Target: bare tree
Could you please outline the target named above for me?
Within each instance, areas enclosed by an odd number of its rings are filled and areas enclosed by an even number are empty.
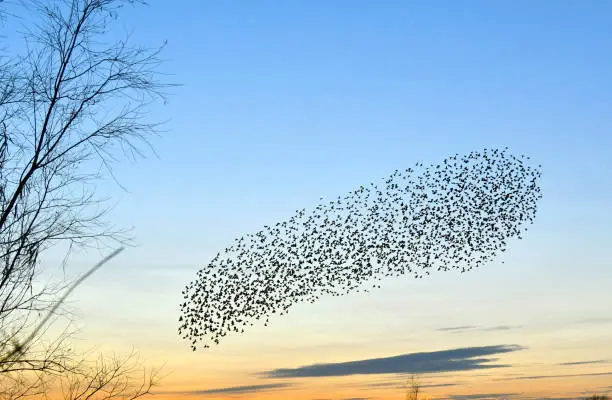
[[[101,355],[94,361],[83,358],[77,361],[72,358],[70,370],[60,375],[53,375],[32,371],[24,371],[12,372],[5,376],[4,385],[0,391],[0,399],[15,400],[25,398],[43,398],[52,394],[56,397],[68,400],[93,400],[102,399],[109,400],[113,399],[132,400],[151,394],[151,390],[157,383],[160,376],[160,369],[148,369],[141,366],[137,353],[133,351],[123,358],[116,355],[108,357]]]
[[[409,387],[406,388],[406,400],[418,400],[419,398],[420,387],[420,383],[417,378],[413,375],[410,380],[409,383]]]
[[[32,343],[38,343],[48,327],[48,323],[55,315],[58,310],[66,299],[79,285],[107,262],[123,250],[123,248],[119,248],[99,262],[82,276],[74,282],[58,300],[56,300],[52,307],[24,339],[19,340],[14,333],[8,336],[2,343],[2,349],[10,349],[9,342],[12,342],[12,350],[8,351],[0,359],[0,372],[6,373],[9,372],[20,371],[24,369],[23,365],[26,365],[25,369],[30,370],[48,372],[62,373],[67,371],[65,360],[71,361],[70,354],[70,350],[64,351],[64,341],[71,336],[67,331],[55,338],[55,342],[45,348],[46,351],[36,357],[31,356],[36,353],[30,351]],[[24,359],[24,355],[28,350],[31,355]],[[25,325],[22,323],[18,328],[23,329]]]
[[[96,193],[94,183],[106,177],[114,177],[112,167],[120,156],[141,157],[145,148],[151,149],[149,138],[158,133],[159,123],[146,122],[146,108],[154,102],[165,99],[163,90],[171,86],[161,82],[157,71],[163,46],[153,49],[129,46],[127,39],[108,43],[104,40],[108,28],[122,6],[145,3],[138,0],[33,0],[20,3],[30,16],[23,33],[23,53],[0,57],[0,372],[2,378],[17,382],[26,374],[64,374],[73,372],[82,377],[74,361],[75,356],[65,340],[71,336],[69,331],[48,342],[44,341],[46,325],[61,314],[59,305],[74,287],[73,282],[65,281],[40,285],[39,279],[41,254],[56,244],[63,243],[70,250],[74,246],[99,246],[131,243],[129,231],[111,226],[105,218],[108,211],[107,200]],[[36,377],[33,388],[41,388]],[[4,2],[1,12],[10,6]]]
[[[151,394],[151,389],[158,381],[160,369],[154,369],[149,370],[141,367],[135,353],[133,352],[124,358],[116,356],[109,358],[101,357],[92,365],[84,365],[76,369],[76,373],[68,375],[61,380],[62,392],[64,400],[94,399],[120,399],[131,400]]]
[[[409,386],[406,389],[406,400],[419,400],[422,395],[421,384],[417,376],[413,375],[412,375],[409,382]],[[423,398],[423,400],[427,400],[427,398]]]

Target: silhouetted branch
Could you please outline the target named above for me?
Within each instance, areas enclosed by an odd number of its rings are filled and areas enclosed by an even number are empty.
[[[59,369],[64,368],[60,362],[43,358],[42,361],[38,360],[29,360],[24,358],[29,346],[39,335],[46,326],[50,318],[54,316],[58,309],[70,294],[91,275],[109,261],[125,249],[119,248],[104,258],[71,285],[62,296],[52,307],[45,316],[32,331],[23,341],[19,341],[14,333],[8,340],[13,343],[13,350],[0,359],[0,372],[9,372],[24,369],[34,369],[40,370],[53,369]],[[14,364],[20,365],[16,368]],[[5,350],[6,346],[1,348]]]
[[[159,124],[146,121],[146,108],[153,102],[165,99],[165,90],[173,85],[162,83],[157,69],[161,62],[159,56],[164,46],[152,49],[131,46],[127,39],[110,42],[102,41],[121,6],[144,2],[128,0],[34,0],[18,4],[29,13],[29,22],[25,28],[23,53],[0,58],[0,334],[0,370],[15,372],[22,369],[61,371],[65,354],[60,351],[58,358],[43,359],[44,353],[32,354],[50,318],[58,314],[64,299],[80,282],[65,282],[55,285],[36,286],[41,254],[54,245],[62,243],[71,249],[75,246],[131,245],[129,231],[112,227],[105,219],[108,211],[107,200],[96,193],[95,183],[107,175],[113,176],[112,165],[121,155],[133,158],[142,156],[144,148],[151,148],[150,139],[159,133]]]

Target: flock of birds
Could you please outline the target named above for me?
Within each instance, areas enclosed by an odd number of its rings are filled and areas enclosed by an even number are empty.
[[[219,252],[209,264],[197,273],[197,278],[183,290],[184,302],[180,306],[179,335],[190,342],[194,352],[200,344],[206,349],[231,332],[242,333],[246,327],[263,318],[267,324],[271,315],[286,313],[292,305],[302,301],[314,302],[324,295],[339,296],[357,290],[368,291],[364,283],[385,277],[411,274],[420,279],[434,269],[446,271],[452,268],[465,272],[491,261],[497,254],[506,250],[508,239],[521,236],[527,222],[533,223],[541,193],[538,181],[542,172],[525,164],[529,157],[507,154],[507,148],[474,152],[462,157],[455,155],[427,168],[417,162],[416,169],[397,170],[378,184],[370,183],[332,201],[320,203],[312,211],[298,210],[293,217],[237,239],[233,245]]]

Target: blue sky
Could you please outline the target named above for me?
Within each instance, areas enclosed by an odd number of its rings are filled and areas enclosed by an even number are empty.
[[[189,352],[176,333],[181,288],[195,277],[196,271],[236,237],[289,217],[298,208],[314,206],[320,197],[333,197],[418,162],[435,163],[450,155],[490,147],[509,147],[514,153],[524,153],[543,166],[543,194],[538,217],[523,241],[511,243],[503,265],[497,262],[466,275],[438,274],[425,281],[388,281],[385,288],[371,294],[324,301],[311,307],[297,307],[286,319],[231,341],[208,354],[188,354],[191,375],[203,374],[231,386],[269,385],[267,381],[228,379],[262,371],[459,348],[518,345],[529,349],[501,356],[501,364],[525,363],[540,358],[545,365],[612,358],[612,349],[602,335],[610,331],[611,275],[612,205],[612,80],[612,3],[604,1],[382,1],[309,1],[211,2],[156,2],[145,8],[125,8],[117,25],[131,31],[133,43],[155,46],[168,39],[162,70],[183,86],[172,89],[168,105],[152,107],[152,118],[169,119],[162,137],[153,141],[159,157],[119,165],[115,172],[127,194],[110,181],[99,186],[117,202],[111,217],[119,226],[132,226],[140,247],[128,250],[97,274],[75,296],[90,335],[117,332],[116,343],[132,343],[159,359]],[[507,330],[467,330],[458,334],[437,328],[467,326],[517,326]],[[74,256],[74,271],[99,257],[92,253]],[[114,296],[123,308],[119,316],[116,302],[100,301],[100,296]],[[203,366],[212,360],[224,367],[214,371]],[[222,390],[204,382],[197,390]],[[599,322],[579,323],[588,318],[600,318]],[[253,364],[251,369],[236,365]]]
[[[171,78],[185,86],[173,90],[169,105],[154,110],[155,114],[169,119],[166,136],[155,142],[160,157],[118,170],[120,180],[137,198],[120,212],[121,218],[148,233],[147,226],[182,232],[202,243],[203,236],[257,229],[263,221],[278,219],[297,208],[311,205],[322,196],[331,197],[419,160],[431,163],[453,153],[463,153],[484,147],[509,146],[517,153],[527,153],[544,166],[546,203],[566,215],[603,209],[612,189],[603,183],[612,163],[607,157],[612,141],[608,133],[610,96],[608,3],[591,1],[579,7],[571,2],[380,2],[314,2],[215,3],[190,2],[188,7],[178,9],[167,3],[127,11],[120,23],[133,30],[133,42],[154,45],[168,39],[164,70],[175,75]],[[159,207],[159,202],[171,202],[178,207]]]

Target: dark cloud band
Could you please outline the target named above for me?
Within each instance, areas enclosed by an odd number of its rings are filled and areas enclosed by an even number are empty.
[[[290,369],[277,369],[260,373],[265,378],[293,378],[343,376],[361,374],[391,374],[404,373],[415,374],[449,372],[508,367],[511,365],[490,364],[498,359],[484,357],[488,356],[517,351],[525,348],[517,345],[498,345],[496,346],[472,347],[430,352],[412,353],[389,357],[369,359],[338,363],[316,364]]]

